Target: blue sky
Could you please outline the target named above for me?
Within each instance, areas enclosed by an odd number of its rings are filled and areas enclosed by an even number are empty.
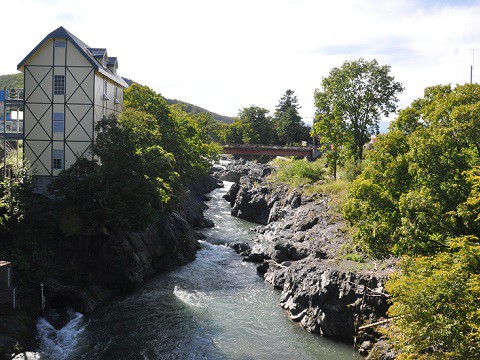
[[[177,98],[225,115],[236,115],[239,109],[255,104],[273,111],[281,96],[288,88],[295,91],[302,107],[301,114],[308,122],[314,114],[313,94],[332,67],[339,66],[346,60],[377,58],[380,64],[389,64],[396,79],[404,84],[406,89],[400,97],[400,107],[406,107],[416,98],[421,97],[425,87],[442,83],[464,83],[469,81],[472,53],[469,49],[480,48],[480,1],[410,0],[397,1],[365,0],[324,1],[316,0],[134,0],[99,1],[95,0],[17,0],[2,3],[2,25],[15,41],[4,42],[0,59],[0,74],[15,73],[18,62],[47,34],[62,25],[92,47],[106,47],[110,56],[118,56],[120,74],[147,85],[169,98]],[[480,81],[480,49],[474,74],[474,81]]]

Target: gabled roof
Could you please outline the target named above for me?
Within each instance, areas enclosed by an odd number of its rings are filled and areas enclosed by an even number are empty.
[[[105,48],[88,48],[87,50],[91,51],[89,52],[96,58],[105,56],[106,50]]]
[[[108,57],[107,66],[111,66],[117,64],[118,67],[118,62],[117,57]]]
[[[23,67],[28,60],[47,40],[52,39],[68,39],[90,63],[94,68],[97,71],[124,87],[128,87],[128,84],[119,75],[115,74],[106,67],[103,66],[103,64],[96,60],[96,56],[94,56],[91,50],[96,50],[94,51],[102,50],[106,53],[106,49],[100,48],[91,48],[86,44],[70,32],[63,27],[59,27],[59,28],[53,31],[49,34],[16,66],[18,70]],[[101,56],[103,58],[103,52]]]

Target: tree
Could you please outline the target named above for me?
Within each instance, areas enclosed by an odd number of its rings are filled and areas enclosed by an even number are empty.
[[[239,118],[242,123],[242,132],[243,142],[247,144],[271,144],[274,132],[271,118],[267,115],[269,110],[252,105],[251,107],[240,109]]]
[[[314,95],[317,112],[324,117],[331,117],[330,121],[340,121],[344,123],[344,128],[352,136],[345,139],[353,140],[349,144],[353,149],[356,160],[362,161],[363,151],[363,146],[369,139],[369,134],[378,132],[380,117],[388,115],[396,110],[397,94],[403,91],[403,87],[399,82],[395,82],[393,77],[389,75],[391,66],[386,65],[380,66],[376,60],[368,62],[361,58],[355,61],[347,61],[339,68],[331,69],[329,76],[322,79],[322,90],[316,89]]]
[[[298,112],[299,106],[297,98],[294,94],[294,90],[287,90],[278,103],[273,119],[273,123],[278,137],[280,141],[287,145],[304,140],[306,139],[303,137],[307,132],[305,130],[306,126],[303,124],[302,119]]]
[[[467,84],[452,88],[448,86],[437,86],[426,89],[424,98],[415,100],[411,107],[404,110],[391,125],[391,130],[388,134],[380,136],[373,150],[369,152],[367,166],[359,178],[353,182],[344,209],[344,215],[358,229],[357,236],[376,256],[387,256],[391,254],[429,255],[446,249],[449,238],[478,234],[479,228],[474,220],[478,215],[478,206],[471,192],[476,189],[474,181],[480,161],[480,154],[477,145],[477,134],[468,130],[478,128],[480,118],[475,116],[477,106],[480,102],[480,86]]]
[[[387,291],[393,295],[393,304],[389,310],[389,315],[396,318],[386,331],[395,346],[399,351],[399,359],[477,359],[480,352],[480,314],[479,310],[480,300],[480,243],[477,237],[469,236],[451,239],[448,249],[433,256],[407,257],[400,264],[402,271],[388,281],[386,285]]]
[[[174,158],[150,138],[151,134],[155,133],[154,118],[138,111],[127,111],[122,114],[122,120],[119,124],[115,117],[104,118],[96,124],[96,135],[92,150],[95,161],[80,158],[68,169],[60,173],[52,184],[50,189],[67,221],[60,225],[65,233],[95,233],[104,228],[111,230],[141,230],[155,221],[164,204],[168,202],[172,193],[172,186],[176,183],[178,175],[174,170]]]
[[[312,136],[316,136],[320,142],[322,151],[325,155],[329,167],[336,181],[337,175],[337,165],[339,160],[341,148],[346,141],[347,134],[346,125],[341,118],[333,116],[329,111],[328,107],[324,107],[327,103],[324,101],[319,100],[324,97],[324,93],[318,93],[315,102],[317,107],[315,121],[312,128]]]
[[[215,160],[219,152],[219,147],[214,144],[206,143],[206,139],[199,130],[199,126],[194,118],[196,115],[188,114],[183,110],[181,106],[173,105],[169,107],[163,97],[148,87],[133,83],[129,88],[125,90],[125,97],[124,102],[126,109],[132,109],[143,112],[153,117],[156,121],[157,132],[161,136],[154,136],[155,144],[159,146],[169,153],[173,154],[175,171],[180,175],[180,182],[184,185],[192,181],[199,175],[207,173],[210,167],[211,162]]]
[[[244,128],[243,122],[239,119],[237,119],[231,124],[226,125],[225,130],[225,141],[224,139],[225,144],[243,144],[243,126]]]

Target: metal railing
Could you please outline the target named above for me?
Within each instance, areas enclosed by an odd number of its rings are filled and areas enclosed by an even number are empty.
[[[5,89],[5,101],[12,100],[23,100],[24,98],[24,89]]]

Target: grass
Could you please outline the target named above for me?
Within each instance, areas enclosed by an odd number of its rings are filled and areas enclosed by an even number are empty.
[[[274,159],[273,164],[279,168],[272,176],[271,180],[275,181],[279,181],[287,184],[291,187],[299,187],[308,184],[313,184],[324,179],[325,171],[323,162],[319,161],[310,162],[305,160]]]
[[[311,186],[306,188],[304,192],[307,195],[319,194],[319,193],[328,195],[330,202],[330,206],[336,213],[341,213],[341,209],[346,197],[347,193],[347,189],[349,182],[343,179],[337,179],[336,181],[332,180],[328,180],[327,182],[314,184]]]
[[[365,257],[362,255],[358,253],[349,253],[345,255],[342,257],[346,260],[348,260],[361,263],[365,263],[366,261]]]

